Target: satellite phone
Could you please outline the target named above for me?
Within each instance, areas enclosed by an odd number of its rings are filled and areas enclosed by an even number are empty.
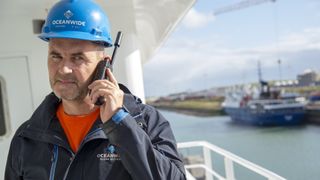
[[[117,53],[117,48],[121,46],[120,45],[122,38],[122,33],[120,30],[117,34],[116,40],[115,40],[113,53],[110,61],[109,61],[106,59],[100,61],[97,65],[95,75],[93,79],[93,81],[97,80],[108,79],[108,78],[106,74],[106,70],[109,68],[112,72],[113,68],[113,64],[115,59],[116,51]],[[105,103],[105,101],[104,97],[100,96],[95,103],[95,105],[100,106]]]

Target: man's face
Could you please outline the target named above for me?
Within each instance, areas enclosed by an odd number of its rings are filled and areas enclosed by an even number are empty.
[[[56,95],[64,100],[73,101],[81,101],[87,96],[88,92],[88,86],[91,82],[92,77],[97,64],[104,56],[103,49],[102,47],[93,43],[89,41],[71,39],[53,38],[49,41],[48,64],[48,68],[50,84],[52,89]]]

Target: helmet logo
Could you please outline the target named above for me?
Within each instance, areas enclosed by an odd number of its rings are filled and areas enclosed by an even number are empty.
[[[72,17],[73,15],[73,13],[69,10],[67,10],[64,14],[64,16],[68,19]]]

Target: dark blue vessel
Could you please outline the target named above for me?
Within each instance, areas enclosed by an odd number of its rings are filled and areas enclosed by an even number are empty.
[[[235,106],[235,104],[231,104],[225,103],[223,105],[225,112],[236,122],[240,122],[255,125],[294,125],[302,123],[305,116],[304,104],[293,100],[270,99],[268,100],[250,100],[244,105],[240,106],[241,103],[239,103],[239,106]]]
[[[234,89],[226,95],[224,103],[222,105],[225,111],[235,122],[239,122],[244,123],[255,125],[294,125],[302,123],[305,118],[306,114],[305,108],[306,102],[302,99],[295,96],[288,96],[280,93],[280,90],[276,88],[271,89],[267,82],[261,80],[260,67],[259,72],[260,90],[249,88],[242,87],[241,89]]]

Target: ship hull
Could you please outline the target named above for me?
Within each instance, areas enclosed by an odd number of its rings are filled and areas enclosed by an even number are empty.
[[[281,126],[286,125],[294,125],[301,124],[305,118],[305,112],[303,108],[303,107],[292,108],[274,109],[263,110],[251,109],[248,107],[239,108],[231,107],[225,107],[225,112],[230,116],[232,120],[236,122],[249,124],[256,125],[266,126],[279,125]]]

